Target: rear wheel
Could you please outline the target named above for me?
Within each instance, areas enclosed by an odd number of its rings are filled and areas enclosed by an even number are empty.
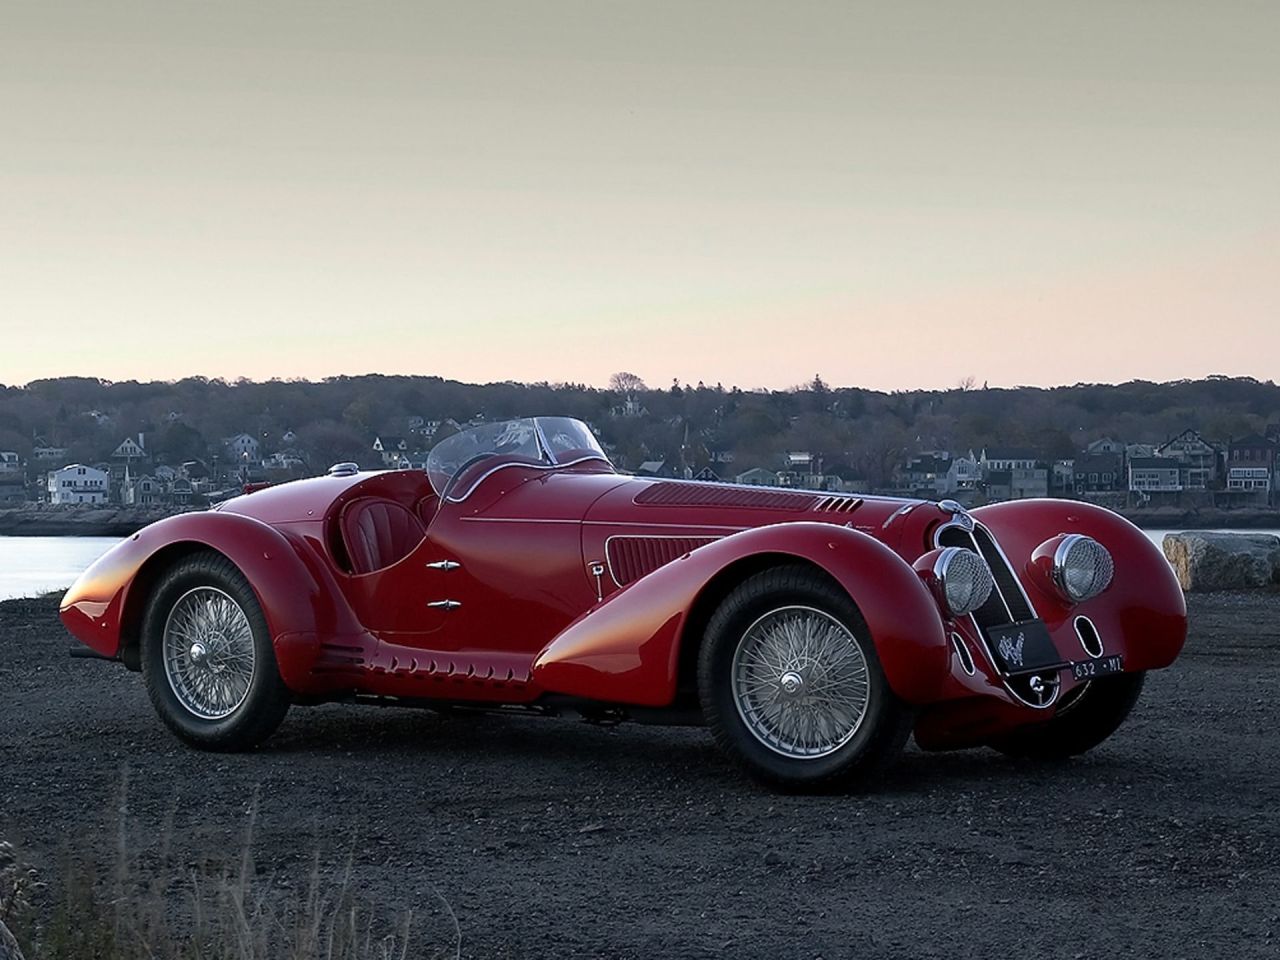
[[[824,574],[807,567],[787,566],[769,569],[746,580],[725,599],[709,623],[699,657],[699,687],[704,713],[717,742],[754,777],[777,787],[794,790],[817,789],[865,781],[899,753],[910,732],[911,713],[889,688],[865,623],[850,597]]]
[[[1084,753],[1105,741],[1123,724],[1138,701],[1144,682],[1144,673],[1119,674],[1090,681],[1074,696],[1060,707],[1050,720],[1021,728],[991,743],[992,748],[1011,757],[1045,760],[1063,759]]]
[[[267,624],[252,588],[237,567],[221,554],[201,551],[184,559],[164,574],[152,595],[144,621],[141,653],[143,675],[151,700],[163,722],[181,739],[195,747],[214,750],[243,750],[262,742],[281,724],[290,704],[290,695],[279,674]]]

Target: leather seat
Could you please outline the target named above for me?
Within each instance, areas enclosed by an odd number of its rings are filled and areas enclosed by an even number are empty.
[[[365,498],[353,502],[346,507],[341,516],[341,528],[353,572],[359,574],[368,573],[391,565],[407,557],[424,538],[425,532],[422,522],[413,511],[394,501],[375,498]]]

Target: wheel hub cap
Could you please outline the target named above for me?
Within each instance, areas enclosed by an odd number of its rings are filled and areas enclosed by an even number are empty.
[[[243,608],[229,595],[216,587],[206,586],[193,589],[182,595],[173,606],[166,622],[162,641],[165,674],[171,690],[182,707],[200,720],[221,720],[235,713],[248,696],[256,669],[256,655],[252,629]]]
[[[788,758],[813,759],[833,753],[849,742],[859,729],[868,709],[870,693],[868,663],[855,637],[843,623],[825,612],[810,607],[788,606],[770,611],[746,629],[735,653],[730,673],[736,709],[750,733],[766,747]]]

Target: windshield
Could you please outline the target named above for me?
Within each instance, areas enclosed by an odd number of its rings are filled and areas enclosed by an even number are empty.
[[[586,459],[608,460],[590,430],[582,421],[559,417],[539,417],[482,424],[462,431],[438,443],[429,453],[426,468],[432,488],[441,497],[456,501],[464,499],[482,479],[495,469],[505,465],[558,466]]]

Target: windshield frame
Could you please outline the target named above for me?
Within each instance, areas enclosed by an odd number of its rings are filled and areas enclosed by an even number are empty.
[[[598,443],[592,430],[583,421],[569,417],[522,417],[476,425],[442,440],[429,451],[426,473],[429,484],[442,502],[457,503],[463,502],[492,474],[509,467],[546,471],[568,467],[591,461],[599,461],[613,469],[613,465]],[[454,468],[445,480],[443,467],[433,461],[436,450],[458,437],[517,423],[525,423],[532,426],[537,459],[532,458],[533,451],[527,451],[526,455],[510,454],[510,458],[495,464],[468,481],[462,491],[454,490],[457,481],[468,470],[467,461]],[[578,429],[578,436],[572,439],[588,440],[590,445],[566,449],[557,454],[555,446],[548,437],[547,431],[552,421],[564,421],[574,424]],[[488,457],[503,457],[503,454],[493,451]],[[485,460],[480,460],[474,466],[481,466]]]

